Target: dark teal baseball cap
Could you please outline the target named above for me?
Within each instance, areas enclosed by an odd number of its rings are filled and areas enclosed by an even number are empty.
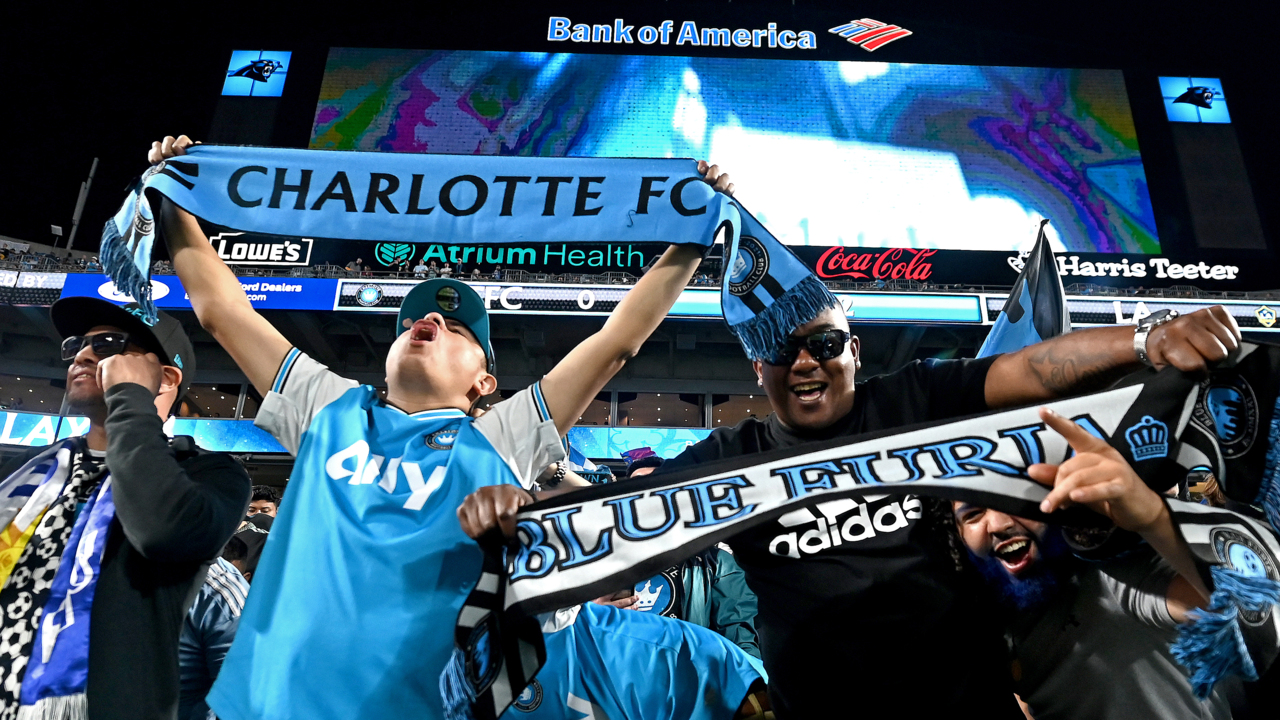
[[[467,327],[476,337],[485,354],[488,372],[493,373],[495,368],[494,355],[491,344],[489,316],[483,299],[466,283],[450,278],[436,278],[420,283],[404,296],[397,318],[397,336],[430,313],[437,312],[445,317],[455,319]]]

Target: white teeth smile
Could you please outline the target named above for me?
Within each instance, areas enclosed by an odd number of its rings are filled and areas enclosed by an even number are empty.
[[[1029,545],[1029,541],[1025,539],[1021,539],[1010,542],[995,551],[998,556],[1008,556],[1017,553],[1024,549]]]
[[[800,393],[821,390],[824,386],[822,383],[811,383],[807,384],[804,384],[793,386],[792,391]]]

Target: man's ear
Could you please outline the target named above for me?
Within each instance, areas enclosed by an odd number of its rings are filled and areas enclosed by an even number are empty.
[[[183,375],[182,371],[178,368],[166,365],[162,367],[162,377],[160,386],[156,394],[160,395],[175,390],[181,385]]]
[[[488,396],[497,390],[497,379],[491,374],[486,372],[481,375],[473,386],[471,395],[474,395],[473,400]]]
[[[757,359],[752,361],[752,366],[754,371],[757,376],[758,381],[758,385],[762,386],[763,382],[762,369],[763,365],[762,361]]]
[[[850,344],[851,349],[856,365],[860,368],[860,339],[855,335],[851,335]]]

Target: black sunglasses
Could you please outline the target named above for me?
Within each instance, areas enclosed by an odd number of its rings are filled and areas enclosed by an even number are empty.
[[[802,337],[789,337],[781,350],[770,357],[763,360],[767,364],[777,366],[788,366],[794,363],[801,348],[807,349],[810,355],[817,361],[829,360],[841,356],[852,336],[849,332],[837,329],[823,331]]]
[[[62,361],[71,361],[86,345],[90,345],[94,354],[100,358],[104,358],[125,352],[132,339],[129,334],[121,332],[104,332],[89,336],[83,336],[79,335],[67,337],[63,342],[61,348]]]

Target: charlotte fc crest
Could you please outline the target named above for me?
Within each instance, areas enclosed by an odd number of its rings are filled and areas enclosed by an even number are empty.
[[[736,296],[743,296],[754,290],[768,272],[769,266],[769,257],[762,244],[754,237],[743,235],[740,239],[737,252],[734,258],[729,277],[729,291]]]
[[[1214,431],[1224,459],[1234,459],[1243,456],[1252,448],[1258,434],[1259,416],[1255,393],[1247,381],[1239,375],[1227,374],[1212,379],[1202,387],[1193,415],[1205,427]]]

